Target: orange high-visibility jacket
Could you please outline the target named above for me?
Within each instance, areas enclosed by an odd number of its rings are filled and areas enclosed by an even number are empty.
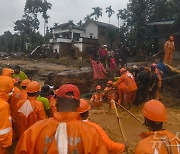
[[[115,87],[116,86],[122,85],[120,84],[124,82],[126,87],[125,86],[125,90],[124,88],[125,92],[129,92],[137,90],[137,87],[134,77],[130,72],[126,71],[125,73],[120,76],[119,80],[114,83]]]
[[[83,121],[85,122],[89,125],[93,126],[99,133],[103,140],[108,150],[108,152],[110,152],[112,154],[119,152],[119,153],[124,151],[125,149],[125,145],[120,143],[113,142],[108,136],[105,132],[98,124],[91,122],[87,120],[88,121]]]
[[[0,98],[0,153],[2,154],[6,151],[5,149],[12,144],[12,128],[11,119],[9,105],[6,101]]]
[[[163,131],[152,132],[148,132],[143,134],[144,137],[143,138],[138,144],[136,148],[135,154],[171,154],[169,153],[175,154],[179,154],[180,152],[180,147],[179,148],[178,144],[180,145],[180,140],[178,134],[175,135],[165,130],[161,130]],[[163,142],[164,141],[166,142]]]
[[[20,94],[20,90],[16,87],[14,87],[12,93],[13,91],[12,95],[9,100],[10,106],[11,115],[13,120],[14,122],[15,120],[15,115],[17,108],[17,104],[20,100],[21,99]]]
[[[56,105],[56,99],[54,97],[50,97],[49,99],[50,107],[52,115],[55,115],[53,114],[57,112]]]
[[[58,147],[60,144],[67,145],[68,153],[71,154],[75,153],[80,154],[107,154],[107,150],[99,134],[95,128],[83,122],[80,118],[79,113],[73,112],[59,112],[55,113],[53,118],[51,118],[44,120],[38,122],[31,127],[23,134],[18,143],[15,152],[17,154],[40,154],[44,153],[53,154],[58,154]],[[62,142],[58,142],[58,139],[64,134],[60,134],[56,136],[57,130],[61,124],[65,124],[65,131],[67,135],[63,135],[65,136],[67,141],[68,141],[67,144],[63,144],[66,141],[62,139],[63,143]]]
[[[22,134],[22,133],[35,123],[40,120],[42,120],[46,118],[46,114],[44,110],[43,104],[35,99],[37,98],[35,97],[28,97],[28,98],[24,100],[20,100],[17,105],[16,121],[17,125],[18,132],[19,138]]]
[[[28,95],[27,94],[27,90],[23,89],[22,89],[20,93],[21,100],[27,99]]]

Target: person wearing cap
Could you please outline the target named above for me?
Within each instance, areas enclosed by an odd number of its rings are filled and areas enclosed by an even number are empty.
[[[139,70],[137,66],[137,65],[133,65],[132,68],[131,72],[135,78],[136,80],[137,77],[138,72],[139,74]]]
[[[124,102],[124,104],[127,109],[131,108],[131,106],[135,100],[137,87],[134,76],[128,71],[127,72],[126,68],[121,68],[120,71],[121,76],[120,77],[113,85],[116,87],[118,87],[118,93],[119,97],[118,102],[120,105],[123,100]]]
[[[12,91],[14,83],[12,79],[6,76],[0,76],[0,154],[5,154],[7,153],[7,149],[12,143],[12,136],[13,138],[11,119],[10,110],[8,101],[9,97],[9,93]]]
[[[18,78],[21,82],[26,79],[28,79],[27,75],[22,71],[19,65],[17,65],[14,67],[14,71],[13,78]]]
[[[44,109],[46,113],[47,117],[51,117],[52,115],[50,105],[50,101],[49,103],[48,97],[50,93],[50,87],[47,85],[43,85],[41,88],[41,90],[38,97],[37,98],[38,101],[42,102],[42,103],[44,107]]]
[[[99,133],[107,148],[108,152],[112,154],[121,153],[125,151],[125,144],[114,142],[112,141],[101,127],[101,126],[95,123],[88,120],[89,112],[89,111],[91,108],[91,107],[88,102],[84,99],[80,99],[80,106],[77,110],[77,112],[79,112],[82,119],[85,123],[95,128]]]
[[[39,83],[35,81],[31,81],[27,86],[26,88],[28,97],[26,99],[22,100],[21,100],[17,103],[17,107],[16,111],[17,111],[16,115],[16,119],[18,134],[19,137],[31,126],[35,123],[40,120],[46,119],[46,114],[44,110],[43,104],[39,101],[36,99],[39,93],[40,89],[40,85]]]
[[[164,56],[164,62],[170,65],[171,65],[172,61],[172,57],[173,53],[175,50],[174,37],[172,36],[170,36],[168,41],[165,43],[164,48],[165,55]]]
[[[149,132],[142,133],[141,135],[140,135],[142,139],[138,144],[135,151],[135,154],[179,154],[180,152],[180,139],[179,139],[177,134],[175,135],[164,129],[163,128],[163,123],[167,121],[167,115],[165,106],[159,101],[157,100],[151,100],[147,102],[146,102],[143,107],[142,112],[144,116],[145,122],[145,124],[149,130]]]
[[[100,85],[98,85],[96,86],[96,90],[92,95],[90,101],[92,107],[98,107],[102,106],[104,95],[104,94]]]
[[[57,92],[57,111],[52,118],[40,121],[35,124],[31,127],[23,134],[18,143],[16,147],[15,154],[25,153],[27,154],[31,154],[35,153],[40,154],[44,153],[55,154],[61,153],[68,154],[66,153],[73,154],[107,154],[107,150],[99,134],[96,129],[90,126],[82,121],[78,112],[76,112],[79,105],[80,93],[79,89],[75,86],[71,84],[67,84],[60,86]]]
[[[114,109],[114,106],[112,102],[113,101],[117,102],[118,98],[117,88],[116,90],[113,86],[113,81],[109,80],[107,83],[107,85],[105,89],[104,90],[104,97],[108,103],[109,104],[109,108],[112,109]]]
[[[2,72],[2,76],[7,76],[11,78],[12,78],[13,74],[14,74],[14,70],[13,70],[9,68],[3,68]]]

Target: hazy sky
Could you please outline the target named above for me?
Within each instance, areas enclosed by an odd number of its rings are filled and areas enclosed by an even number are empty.
[[[85,16],[92,13],[93,12],[92,7],[96,7],[98,6],[102,8],[103,10],[103,17],[99,17],[99,21],[106,22],[108,22],[108,18],[106,13],[105,12],[105,8],[111,5],[115,13],[112,17],[111,19],[111,23],[115,25],[117,25],[117,19],[116,15],[118,10],[123,8],[126,7],[128,0],[50,0],[48,1],[52,3],[52,8],[49,12],[48,10],[48,14],[51,18],[49,20],[48,27],[52,27],[55,22],[57,23],[61,23],[66,22],[70,20],[73,20],[76,24],[79,20],[83,20]],[[3,34],[4,31],[9,30],[13,32],[14,22],[22,17],[23,13],[23,11],[26,0],[0,0],[0,34]],[[40,26],[40,30],[42,33],[42,23]]]

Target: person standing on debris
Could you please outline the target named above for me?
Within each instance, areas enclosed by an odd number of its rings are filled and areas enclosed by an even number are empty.
[[[15,79],[19,79],[20,81],[21,82],[26,79],[28,79],[27,75],[21,70],[20,65],[19,67],[18,65],[14,67],[14,71],[13,78]]]
[[[79,112],[82,119],[85,123],[95,128],[99,133],[106,146],[109,153],[113,154],[120,153],[124,152],[126,148],[124,147],[128,145],[126,143],[126,145],[121,143],[113,142],[108,136],[102,128],[97,124],[88,120],[89,112],[89,111],[91,108],[91,107],[88,102],[84,99],[80,99],[80,106],[77,110],[77,112]]]
[[[164,56],[164,62],[170,65],[171,65],[172,61],[173,52],[175,51],[174,37],[172,36],[170,36],[168,41],[165,43],[164,48],[165,55]]]
[[[0,76],[0,152],[1,154],[5,154],[7,153],[7,149],[12,143],[12,135],[13,137],[12,128],[10,110],[8,102],[9,97],[9,93],[12,91],[14,83],[12,79],[8,77],[4,76]]]
[[[94,80],[102,80],[106,78],[106,75],[107,73],[104,67],[100,62],[99,60],[97,61],[92,60],[94,59],[90,59],[92,66],[94,74],[93,77]]]
[[[151,66],[151,78],[149,90],[149,95],[150,99],[156,99],[156,92],[157,94],[158,84],[159,80],[158,75],[155,71],[155,67],[153,66]]]
[[[96,92],[92,94],[94,95],[91,96],[90,102],[92,107],[97,107],[102,106],[104,94],[103,95],[103,91],[101,91],[102,89],[100,85],[97,85],[96,88]]]
[[[167,115],[165,106],[159,101],[157,100],[151,100],[147,102],[144,105],[142,112],[145,118],[145,125],[148,127],[149,131],[149,132],[142,133],[141,135],[140,135],[142,139],[138,144],[135,151],[135,154],[146,154],[144,153],[153,154],[179,154],[180,152],[180,145],[179,132],[175,135],[166,130],[162,129],[163,123],[167,121]]]
[[[41,90],[38,97],[37,98],[38,101],[42,102],[42,103],[44,107],[44,109],[46,113],[47,117],[51,117],[52,115],[50,105],[50,101],[49,103],[48,97],[50,93],[50,87],[47,85],[45,85],[41,87]]]
[[[23,134],[18,143],[14,154],[19,154],[24,153],[29,154],[38,153],[36,154],[48,153],[59,154],[57,153],[82,154],[107,154],[107,150],[99,134],[96,129],[88,125],[82,121],[78,112],[76,112],[79,105],[80,93],[79,89],[75,86],[71,84],[67,84],[60,86],[57,92],[57,111],[52,118],[40,121],[35,124],[31,127]]]
[[[104,67],[106,67],[107,63],[107,45],[103,45],[102,48],[98,49],[100,50],[100,60]]]
[[[26,88],[28,97],[26,98],[28,99],[21,100],[18,102],[17,107],[16,119],[18,131],[18,136],[20,137],[24,132],[25,131],[31,126],[35,123],[40,120],[46,119],[46,114],[44,110],[43,104],[40,101],[36,100],[37,97],[39,93],[40,89],[40,85],[38,82],[34,81],[33,81],[29,83]]]
[[[126,68],[121,68],[120,71],[121,76],[120,77],[114,84],[114,86],[118,87],[118,93],[119,97],[118,102],[120,105],[123,100],[124,100],[124,104],[127,109],[130,109],[135,100],[137,87],[134,76],[128,71],[127,72]]]

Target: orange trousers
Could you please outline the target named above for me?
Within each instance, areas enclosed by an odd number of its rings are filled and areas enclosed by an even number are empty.
[[[132,104],[134,103],[136,96],[136,90],[134,91],[128,92],[124,94],[124,103],[129,104],[133,105]]]
[[[2,147],[1,146],[0,144],[0,154],[7,154],[7,149]]]
[[[170,65],[171,65],[172,61],[172,58],[173,52],[169,51],[166,51],[164,57],[164,62]]]

